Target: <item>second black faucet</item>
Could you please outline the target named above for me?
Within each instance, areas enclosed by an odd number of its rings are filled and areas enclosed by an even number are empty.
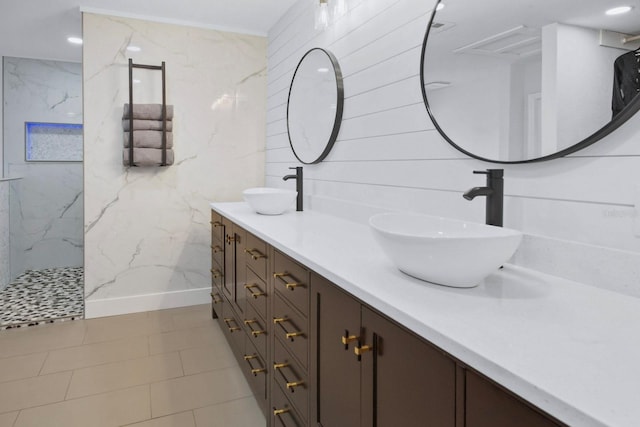
[[[289,169],[295,170],[297,172],[294,174],[283,176],[283,180],[286,181],[290,179],[296,179],[296,189],[297,193],[296,206],[296,211],[303,211],[303,167],[290,167]]]
[[[503,178],[504,174],[504,169],[488,169],[485,171],[473,171],[474,174],[487,174],[487,185],[484,187],[474,187],[464,193],[463,197],[468,200],[472,200],[477,196],[486,196],[486,224],[503,227],[503,210],[504,182]]]

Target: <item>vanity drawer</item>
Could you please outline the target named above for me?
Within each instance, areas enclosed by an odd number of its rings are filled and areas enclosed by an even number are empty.
[[[273,276],[274,284],[274,289],[290,302],[306,316],[308,316],[309,298],[309,271],[287,256],[275,250],[274,255],[274,272]]]
[[[224,244],[221,242],[212,242],[211,248],[211,252],[212,260],[213,261],[220,266],[224,266]]]
[[[305,370],[308,366],[308,331],[307,320],[299,314],[296,310],[292,308],[277,294],[274,297],[274,304],[273,335],[280,339],[283,345],[298,361]]]
[[[212,209],[211,214],[211,226],[212,242],[212,246],[216,241],[223,244],[224,238],[224,226],[222,220],[222,216],[214,211]]]
[[[303,427],[307,425],[300,421],[301,419],[291,404],[287,399],[285,394],[277,385],[273,384],[272,387],[272,396],[271,394],[272,409],[271,413],[272,421],[271,425],[274,427]]]
[[[245,318],[243,321],[246,329],[247,335],[253,343],[261,356],[266,358],[268,341],[268,332],[266,322],[260,317],[252,306],[248,305],[245,312]]]
[[[255,309],[263,319],[267,319],[267,300],[268,302],[267,286],[251,269],[247,268],[246,275],[246,282],[244,285],[244,290],[246,299]]]
[[[241,355],[244,353],[245,345],[244,341],[246,335],[242,326],[242,322],[237,317],[226,297],[223,297],[222,308],[222,316],[219,317],[222,319],[221,326],[225,336],[233,351],[237,355]]]
[[[245,335],[245,349],[243,357],[244,362],[241,361],[241,367],[250,386],[260,405],[266,400],[267,396],[268,372],[268,368],[265,361],[252,344],[249,337]]]
[[[267,247],[266,243],[253,235],[247,232],[246,235],[244,251],[246,265],[250,267],[256,274],[260,278],[265,281],[267,280]]]
[[[224,281],[223,269],[213,258],[211,263],[212,267],[210,271],[211,275],[212,282],[212,286],[222,289]]]
[[[284,393],[297,409],[304,419],[308,418],[309,393],[308,382],[303,370],[295,360],[291,357],[278,340],[275,340],[274,345],[273,372],[273,376],[275,380],[281,387]]]

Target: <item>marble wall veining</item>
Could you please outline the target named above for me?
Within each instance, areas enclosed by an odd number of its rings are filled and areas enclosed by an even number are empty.
[[[82,162],[25,162],[25,122],[68,123],[82,123],[82,95],[81,64],[66,62],[8,57],[4,57],[3,65],[4,93],[4,132],[4,173],[9,177],[22,177],[20,181],[13,181],[10,186],[11,281],[28,269],[38,270],[53,267],[80,267],[83,262],[82,248],[83,242],[83,201]]]
[[[342,68],[345,100],[342,125],[336,143],[325,161],[316,165],[304,165],[306,207],[364,222],[374,212],[397,210],[419,212],[479,222],[484,222],[484,201],[481,197],[471,202],[462,199],[463,191],[484,183],[484,177],[472,174],[473,170],[501,167],[505,168],[505,226],[521,230],[527,235],[513,261],[517,264],[562,277],[640,297],[640,197],[633,196],[640,193],[640,113],[595,145],[565,158],[543,163],[505,166],[474,160],[453,149],[439,134],[428,116],[421,96],[419,70],[423,38],[434,2],[413,0],[350,0],[350,11],[323,30],[314,30],[314,10],[311,2],[297,2],[269,32],[266,163],[266,185],[277,187],[290,187],[280,179],[291,166],[299,165],[291,151],[287,137],[286,116],[288,88],[297,63],[306,51],[316,46],[334,52]]]
[[[210,202],[241,200],[241,191],[248,187],[263,185],[266,96],[266,38],[240,34],[83,13],[83,49],[85,144],[85,278],[86,316],[90,317],[181,305],[207,302],[210,285]],[[173,132],[175,164],[164,168],[125,168],[122,164],[122,108],[128,97],[128,57],[140,64],[158,65],[165,60],[167,81],[167,101],[174,106]],[[159,73],[136,71],[135,102],[160,102]],[[129,44],[141,48],[138,52],[126,51]]]

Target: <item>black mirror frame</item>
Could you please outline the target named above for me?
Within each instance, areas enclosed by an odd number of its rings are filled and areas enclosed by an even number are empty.
[[[330,152],[337,138],[342,120],[344,100],[344,92],[343,79],[340,66],[335,56],[330,52],[321,48],[312,48],[304,54],[295,69],[289,88],[287,103],[287,112],[286,117],[287,123],[287,134],[290,146],[296,158],[303,164],[316,164],[322,161]],[[317,49],[327,55],[332,64],[336,79],[337,97],[335,118],[331,134],[322,153],[314,161],[308,162],[302,160],[295,151],[291,137],[289,126],[289,111],[291,91],[297,73],[306,56]]]
[[[424,69],[427,43],[431,28],[436,15],[437,7],[443,0],[437,0],[430,17],[422,45],[420,64],[420,79],[421,91],[423,99],[427,112],[435,127],[445,140],[456,149],[466,155],[475,159],[487,162],[501,164],[519,164],[532,163],[556,159],[563,157],[583,149],[593,144],[611,133],[636,114],[640,107],[640,96],[636,96],[624,109],[609,122],[592,134],[583,140],[571,146],[557,152],[544,156],[530,159],[510,161],[489,159],[481,156],[476,155],[464,149],[455,143],[444,131],[438,123],[430,107],[427,96],[425,86]]]

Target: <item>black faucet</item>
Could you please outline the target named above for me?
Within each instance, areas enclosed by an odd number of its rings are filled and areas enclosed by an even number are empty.
[[[504,169],[488,169],[485,171],[473,171],[474,174],[487,174],[487,183],[486,187],[476,187],[472,188],[463,194],[463,197],[468,200],[472,200],[477,196],[486,196],[486,224],[503,227],[503,207],[504,185],[503,177],[504,173]]]
[[[296,189],[297,193],[296,206],[296,211],[303,211],[303,167],[291,167],[288,169],[295,169],[297,173],[293,174],[284,176],[283,179],[285,181],[291,179],[296,179]]]

